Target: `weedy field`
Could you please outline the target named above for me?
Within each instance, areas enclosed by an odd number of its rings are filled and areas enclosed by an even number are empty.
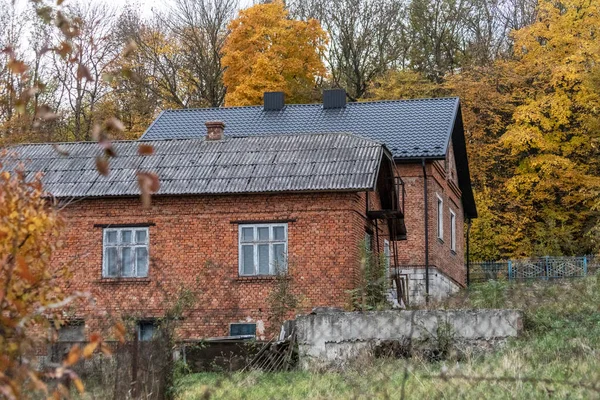
[[[182,400],[206,398],[217,399],[241,398],[246,399],[295,399],[398,398],[535,399],[558,398],[581,399],[600,398],[600,278],[596,275],[583,279],[547,282],[512,283],[501,281],[494,281],[474,286],[443,303],[434,305],[439,308],[516,308],[524,311],[524,330],[521,337],[509,341],[493,352],[464,353],[459,357],[450,356],[445,360],[433,362],[416,357],[409,359],[379,359],[366,363],[357,362],[354,367],[342,372],[331,371],[271,373],[249,372],[228,374],[216,373],[189,374],[178,377],[175,388],[175,399]]]

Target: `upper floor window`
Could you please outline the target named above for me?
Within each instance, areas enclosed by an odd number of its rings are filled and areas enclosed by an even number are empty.
[[[437,196],[437,235],[439,239],[443,240],[443,200],[438,194]]]
[[[450,213],[451,233],[451,237],[450,246],[452,251],[456,251],[456,215],[450,208]]]
[[[104,237],[103,242],[103,277],[148,277],[148,245],[149,241],[148,232],[148,228],[126,228],[105,228],[103,233]]]
[[[252,225],[239,225],[239,274],[244,276],[261,275],[274,275],[280,271],[285,271],[287,267],[286,257],[288,240],[287,229],[287,224],[252,224]]]

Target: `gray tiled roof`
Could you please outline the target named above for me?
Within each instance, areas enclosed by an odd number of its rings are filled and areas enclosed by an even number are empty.
[[[240,138],[228,137],[221,141],[206,141],[202,139],[147,141],[125,141],[113,143],[117,156],[110,161],[110,174],[106,177],[100,175],[95,168],[95,158],[103,152],[97,143],[86,142],[61,144],[59,149],[69,152],[67,156],[59,154],[51,144],[34,144],[15,146],[10,149],[18,154],[18,159],[25,161],[25,169],[31,174],[40,171],[44,173],[42,180],[46,191],[57,197],[126,196],[140,194],[135,173],[139,170],[158,173],[161,184],[158,194],[219,194],[299,191],[340,191],[373,189],[384,151],[383,145],[351,134],[337,133],[333,134],[288,135],[271,135]],[[139,143],[150,143],[154,148],[154,155],[142,156],[137,154]],[[14,168],[14,162],[5,160],[4,169]]]
[[[161,113],[144,134],[143,139],[196,138],[205,135],[205,122],[218,120],[225,123],[225,135],[242,136],[270,134],[294,134],[344,132],[353,133],[386,145],[391,151],[395,158],[413,158],[422,157],[441,158],[445,156],[457,113],[459,102],[458,98],[439,98],[433,99],[363,102],[349,103],[342,109],[323,109],[322,104],[296,104],[286,105],[282,111],[263,111],[263,106],[167,110]]]

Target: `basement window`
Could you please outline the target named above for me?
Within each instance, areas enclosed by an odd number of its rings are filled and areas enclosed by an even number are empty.
[[[85,324],[83,320],[71,320],[62,325],[58,330],[58,342],[85,342]]]
[[[456,215],[450,208],[450,213],[451,233],[451,237],[450,246],[452,251],[455,252],[456,250]]]
[[[443,200],[438,194],[437,197],[437,238],[443,241]]]
[[[239,225],[239,274],[243,276],[266,275],[275,275],[279,271],[287,271],[287,246],[288,242],[287,229],[287,224],[253,224],[251,225]]]
[[[230,323],[229,336],[256,336],[256,323]]]
[[[105,228],[103,232],[103,277],[111,278],[124,277],[129,277],[140,278],[148,276],[148,247],[149,243],[148,228]]]
[[[137,333],[139,341],[151,341],[155,336],[158,331],[158,327],[156,321],[152,320],[146,320],[144,321],[139,321],[137,325]]]

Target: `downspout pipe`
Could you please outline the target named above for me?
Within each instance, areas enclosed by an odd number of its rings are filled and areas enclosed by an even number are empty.
[[[426,304],[429,304],[430,293],[429,282],[429,237],[428,206],[428,186],[426,166],[426,159],[422,158],[423,177],[423,181],[424,209],[424,213],[425,243],[425,298]]]
[[[470,231],[472,224],[472,220],[471,218],[467,218],[467,225],[466,246],[466,279],[467,287],[471,286],[470,285]]]

